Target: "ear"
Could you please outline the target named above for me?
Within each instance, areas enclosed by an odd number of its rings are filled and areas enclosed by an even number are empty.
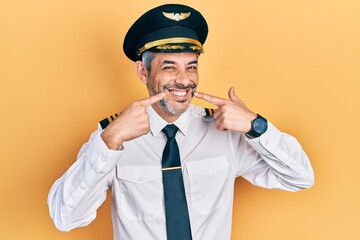
[[[145,84],[147,84],[148,76],[147,70],[146,69],[142,61],[136,61],[135,64],[135,70],[140,80]]]

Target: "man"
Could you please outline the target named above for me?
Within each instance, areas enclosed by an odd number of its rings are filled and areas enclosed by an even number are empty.
[[[198,80],[198,59],[203,50],[208,30],[206,21],[198,11],[187,6],[175,4],[169,4],[152,9],[139,18],[128,31],[124,41],[124,50],[127,57],[135,62],[135,70],[140,80],[147,86],[149,97],[133,103],[127,107],[112,121],[104,120],[80,151],[76,162],[53,186],[49,195],[48,202],[52,219],[59,230],[68,231],[74,228],[87,225],[96,218],[96,211],[106,198],[106,192],[110,187],[113,196],[112,207],[112,216],[114,231],[114,239],[149,240],[177,239],[220,240],[230,239],[231,230],[234,183],[236,177],[243,177],[255,185],[268,188],[296,191],[313,186],[314,179],[313,173],[309,160],[299,144],[293,137],[281,132],[263,117],[248,109],[235,93],[233,87],[228,91],[229,99],[220,98],[196,91]],[[211,110],[192,105],[191,100],[194,96],[218,106],[213,115]]]

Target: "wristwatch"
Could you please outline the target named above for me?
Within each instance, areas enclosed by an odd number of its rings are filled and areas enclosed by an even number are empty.
[[[255,138],[259,137],[264,133],[265,133],[268,127],[267,120],[263,117],[261,115],[257,114],[257,117],[253,120],[251,122],[251,127],[250,131],[245,134],[248,138]]]

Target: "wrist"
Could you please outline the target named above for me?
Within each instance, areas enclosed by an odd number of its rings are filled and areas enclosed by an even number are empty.
[[[263,133],[265,133],[268,127],[267,120],[263,117],[257,113],[256,118],[254,118],[251,122],[251,129],[246,133],[245,134],[247,137],[251,139],[260,137]]]
[[[100,136],[110,151],[111,150],[120,150],[124,147],[122,146],[124,141],[121,137],[122,136],[117,136],[116,138],[112,135],[107,133],[106,131],[105,131],[101,133]]]

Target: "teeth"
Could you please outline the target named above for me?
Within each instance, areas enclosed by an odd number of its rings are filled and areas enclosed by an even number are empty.
[[[178,96],[185,96],[186,95],[186,91],[170,91],[171,94]]]

